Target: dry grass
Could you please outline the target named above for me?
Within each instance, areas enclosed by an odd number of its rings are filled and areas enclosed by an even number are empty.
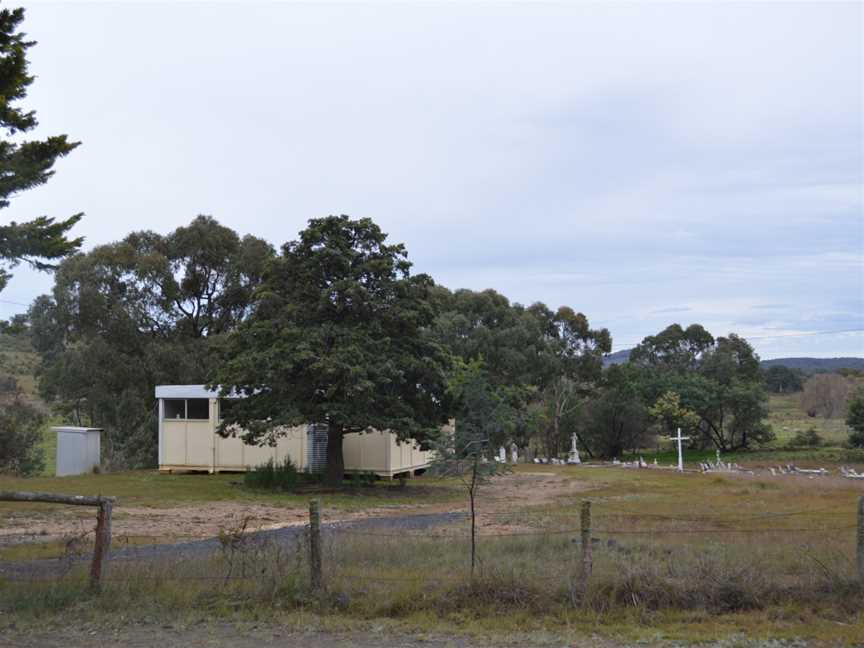
[[[798,433],[814,428],[828,446],[839,446],[847,443],[849,431],[843,418],[826,419],[821,417],[809,417],[800,405],[800,392],[792,394],[772,394],[769,398],[769,423],[772,427],[777,438],[775,444],[779,446],[784,445]]]
[[[142,566],[113,564],[100,597],[87,592],[83,567],[57,582],[0,585],[0,611],[22,621],[72,613],[91,618],[121,614],[128,618],[169,619],[184,617],[270,619],[281,614],[302,611],[363,621],[385,618],[427,628],[460,628],[475,632],[544,630],[563,633],[574,624],[613,637],[639,637],[649,633],[667,639],[717,638],[744,630],[750,636],[776,637],[778,632],[801,638],[851,642],[864,628],[864,589],[851,579],[842,546],[836,552],[820,549],[825,570],[785,547],[719,543],[683,546],[669,553],[661,542],[637,542],[595,550],[595,570],[587,584],[578,576],[578,548],[568,536],[527,536],[485,539],[482,544],[483,564],[474,579],[468,575],[464,540],[416,537],[398,540],[345,535],[327,542],[325,592],[319,594],[309,591],[305,545],[278,547],[253,543],[209,560]],[[744,619],[759,621],[757,628],[747,628]],[[825,620],[839,622],[826,631]],[[695,625],[681,624],[688,617]]]

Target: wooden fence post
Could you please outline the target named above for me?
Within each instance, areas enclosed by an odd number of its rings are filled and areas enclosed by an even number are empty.
[[[320,504],[318,500],[311,500],[309,508],[310,514],[310,574],[311,586],[313,590],[320,590],[322,583],[321,537],[320,532]]]
[[[857,552],[858,574],[860,580],[864,583],[864,496],[860,496],[858,504],[857,527]]]
[[[102,571],[102,564],[110,549],[111,539],[111,522],[114,497],[100,496],[84,496],[34,492],[0,491],[0,501],[53,503],[57,504],[87,506],[94,506],[98,508],[94,550],[90,573],[90,588],[96,591],[100,590]]]
[[[109,500],[105,500],[99,503],[99,507],[96,514],[96,542],[93,548],[93,560],[90,564],[90,589],[98,592],[102,585],[102,562],[108,554],[108,550],[111,548],[111,510],[114,504]]]
[[[581,574],[584,583],[591,576],[592,570],[592,550],[591,527],[591,502],[587,500],[582,502],[581,511]]]
[[[99,591],[101,587],[102,567],[104,558],[106,557],[110,549],[111,539],[111,525],[113,502],[110,500],[102,500],[98,506],[94,551],[92,559],[90,575],[90,586],[92,590]]]

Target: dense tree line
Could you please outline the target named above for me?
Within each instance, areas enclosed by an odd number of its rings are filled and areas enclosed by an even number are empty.
[[[33,344],[42,361],[39,377],[40,393],[65,417],[78,424],[104,427],[107,453],[118,464],[132,466],[154,465],[155,457],[155,416],[154,385],[162,383],[206,383],[215,365],[219,341],[249,315],[254,290],[273,251],[268,243],[253,237],[242,238],[210,217],[200,216],[189,225],[164,236],[151,232],[136,232],[117,243],[96,247],[90,253],[74,255],[61,263],[55,275],[53,294],[36,299],[29,312]]]
[[[222,432],[230,435],[240,428],[247,442],[268,443],[282,427],[311,421],[327,423],[333,440],[328,454],[329,478],[335,482],[342,471],[341,437],[348,432],[385,428],[432,446],[443,423],[453,416],[473,435],[483,429],[490,447],[512,442],[546,456],[561,456],[573,434],[590,457],[606,458],[653,445],[656,436],[681,425],[704,445],[731,451],[767,441],[765,389],[757,357],[748,343],[735,335],[716,338],[697,324],[685,329],[676,324],[642,341],[626,364],[603,369],[603,357],[612,350],[609,330],[592,328],[587,317],[567,305],[554,310],[539,302],[527,306],[511,303],[496,291],[447,290],[425,275],[414,275],[404,246],[390,243],[374,222],[338,216],[312,220],[297,240],[284,244],[278,253],[264,240],[241,236],[209,217],[201,216],[167,235],[136,231],[121,241],[68,257],[57,269],[53,294],[36,299],[29,312],[29,333],[41,359],[40,393],[57,411],[77,423],[106,428],[106,447],[116,465],[145,466],[155,463],[156,437],[154,386],[161,383],[204,383],[247,396],[226,415]]]

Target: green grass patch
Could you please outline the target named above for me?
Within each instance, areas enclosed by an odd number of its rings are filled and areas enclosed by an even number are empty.
[[[419,505],[451,501],[462,496],[452,480],[424,477],[408,481],[404,486],[397,482],[381,480],[371,488],[359,488],[346,481],[344,489],[332,490],[313,485],[298,493],[259,491],[243,487],[243,474],[161,474],[153,469],[112,473],[94,474],[63,477],[41,477],[23,478],[0,475],[0,490],[36,491],[66,494],[114,496],[118,498],[118,506],[136,506],[162,508],[187,504],[227,501],[290,507],[306,506],[311,496],[319,498],[324,507],[339,510],[360,510],[372,507],[395,505]],[[0,502],[0,511],[51,506]]]

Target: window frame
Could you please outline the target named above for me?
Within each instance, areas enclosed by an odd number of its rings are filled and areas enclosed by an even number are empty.
[[[209,421],[211,416],[210,398],[186,398],[186,421]],[[195,417],[194,418],[190,416],[190,401],[203,401],[206,405],[206,414],[207,414],[205,418]]]
[[[163,398],[163,402],[162,421],[173,422],[195,422],[210,421],[211,417],[210,398]],[[207,414],[206,418],[190,418],[189,413],[189,400],[194,400],[205,401],[207,405]],[[169,401],[183,403],[183,413],[182,417],[171,417],[167,416],[167,407],[164,405]]]
[[[185,398],[167,398],[163,400],[163,412],[162,421],[185,421],[187,413],[187,403]],[[166,407],[168,401],[177,402],[183,402],[183,409],[181,417],[169,417],[167,414],[167,405]]]

